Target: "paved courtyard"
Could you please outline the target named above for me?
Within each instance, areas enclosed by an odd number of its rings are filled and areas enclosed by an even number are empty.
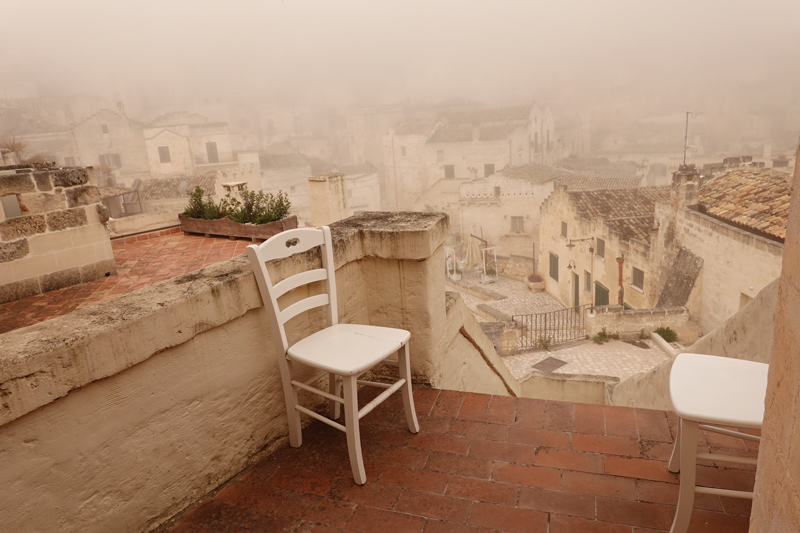
[[[495,299],[489,297],[483,298],[475,295],[455,285],[448,284],[447,290],[458,292],[467,306],[473,313],[479,321],[487,321],[478,314],[477,306],[483,304],[509,316],[517,314],[530,314],[541,313],[559,310],[565,308],[561,303],[545,292],[533,293],[529,290],[524,282],[500,276],[496,282],[484,284],[480,283],[476,280],[464,280],[464,282],[479,289],[496,293],[499,297]]]
[[[576,345],[570,345],[560,349],[556,347],[549,351],[539,350],[502,358],[514,377],[519,379],[536,370],[533,366],[548,358],[555,358],[568,364],[551,371],[558,374],[585,374],[617,377],[622,380],[638,373],[646,372],[668,358],[666,353],[650,340],[643,341],[649,348],[641,348],[622,341],[612,340],[606,343],[599,345],[591,341],[586,341]]]

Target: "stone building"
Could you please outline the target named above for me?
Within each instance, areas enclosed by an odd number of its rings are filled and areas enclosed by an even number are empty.
[[[155,177],[163,177],[179,175],[201,175],[232,167],[238,164],[232,149],[228,124],[223,122],[210,122],[204,117],[193,113],[175,112],[159,117],[144,127],[143,132],[151,174]]]
[[[291,213],[307,223],[311,222],[311,215],[308,185],[308,179],[313,174],[307,158],[300,154],[295,153],[283,154],[268,154],[262,153],[260,157],[261,175],[261,189],[266,192],[276,193],[280,191],[286,192],[292,204]]]
[[[354,215],[365,211],[377,211],[381,210],[381,195],[379,178],[378,173],[376,168],[369,164],[337,167],[338,172],[344,175],[346,179],[346,186],[349,208]]]
[[[658,306],[685,305],[697,319],[703,332],[708,332],[717,327],[753,299],[758,292],[780,275],[789,205],[792,190],[791,175],[772,169],[736,169],[706,183],[693,164],[674,172],[670,198],[659,201],[655,207],[655,221],[659,228],[653,250],[653,272],[656,280],[653,293],[658,298],[651,303]]]
[[[654,222],[655,202],[669,198],[669,188],[640,188],[605,190],[569,191],[566,186],[558,184],[551,195],[541,204],[539,273],[546,280],[546,291],[568,307],[592,303],[594,297],[594,305],[616,304],[622,301],[627,307],[636,309],[649,308],[654,285],[650,271],[650,248]]]
[[[72,129],[76,151],[76,158],[66,158],[63,162],[66,166],[81,165],[101,165],[112,169],[119,183],[130,184],[136,178],[146,177],[150,171],[150,164],[145,143],[142,124],[126,116],[123,105],[119,103],[117,112],[105,109],[98,112],[79,123]]]
[[[105,208],[100,204],[100,197],[91,168],[58,168],[44,165],[38,169],[0,167],[0,303],[16,300],[86,282],[117,273],[108,233],[104,225],[108,218]]]

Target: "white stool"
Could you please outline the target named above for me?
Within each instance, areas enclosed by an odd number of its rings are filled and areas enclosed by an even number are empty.
[[[729,426],[739,428],[762,428],[768,371],[768,364],[729,358],[689,353],[682,353],[677,356],[671,369],[669,386],[670,398],[674,409],[680,420],[672,454],[668,468],[673,473],[681,473],[679,494],[676,512],[670,533],[685,533],[688,527],[693,507],[695,493],[752,499],[752,492],[696,486],[696,459],[756,465],[756,459],[707,453],[697,453],[697,441],[699,429],[750,440],[759,441],[759,437],[714,426]]]

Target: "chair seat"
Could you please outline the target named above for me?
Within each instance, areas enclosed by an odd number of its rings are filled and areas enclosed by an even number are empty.
[[[329,372],[343,376],[349,376],[362,373],[398,350],[410,339],[410,333],[406,330],[374,326],[353,324],[337,324],[317,332],[303,339],[290,347],[287,353],[289,359]]]
[[[764,403],[767,385],[768,364],[730,358],[688,353],[682,353],[677,356],[673,364],[670,376],[669,391],[674,410],[681,418],[709,424],[754,428],[762,427],[764,415]]]

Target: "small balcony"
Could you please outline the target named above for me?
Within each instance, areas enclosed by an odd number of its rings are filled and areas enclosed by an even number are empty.
[[[408,432],[400,401],[391,399],[360,421],[368,483],[357,487],[352,479],[345,440],[341,433],[317,421],[305,431],[301,448],[281,447],[202,499],[158,532],[201,533],[216,531],[373,532],[458,532],[503,531],[519,533],[646,532],[669,531],[675,511],[679,476],[666,470],[677,421],[671,412],[418,388],[414,395],[422,432],[415,435]],[[735,533],[748,531],[750,502],[708,495],[697,496],[689,532]],[[740,490],[752,490],[755,470],[699,463],[698,483]],[[700,449],[751,457],[758,455],[751,442],[709,433],[701,435]],[[364,404],[371,397],[363,393]]]

